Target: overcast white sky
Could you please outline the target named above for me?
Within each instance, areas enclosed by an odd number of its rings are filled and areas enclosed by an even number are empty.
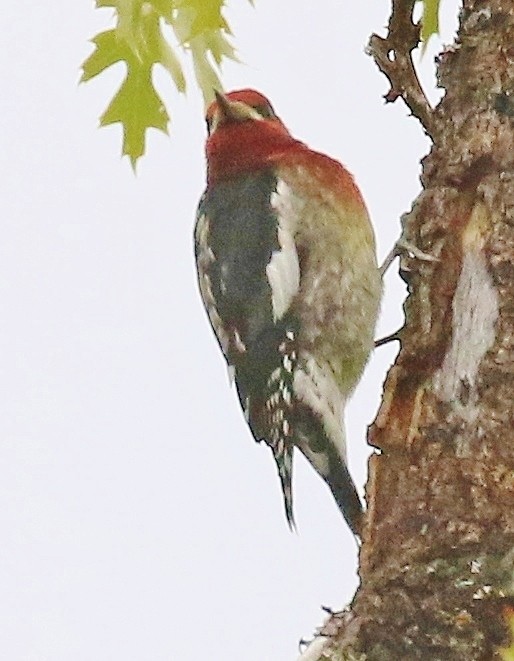
[[[174,115],[170,138],[152,131],[137,178],[120,154],[120,127],[97,130],[97,121],[122,75],[122,65],[78,88],[79,65],[92,50],[86,39],[112,24],[110,10],[94,10],[92,2],[44,2],[7,2],[3,7],[0,117],[1,121],[0,368],[0,659],[15,661],[284,661],[296,658],[298,641],[322,622],[321,603],[337,608],[349,601],[356,587],[356,546],[324,484],[302,460],[296,463],[295,493],[298,534],[288,532],[277,477],[269,450],[252,442],[200,302],[193,265],[192,236],[195,208],[204,184],[204,127],[202,102],[193,82],[187,97],[178,98],[164,74],[156,76]],[[399,233],[398,219],[418,192],[419,161],[429,144],[401,102],[385,107],[386,81],[363,51],[370,33],[384,27],[390,2],[257,0],[255,10],[244,0],[232,0],[227,12],[244,65],[228,64],[222,76],[227,89],[252,86],[266,93],[295,136],[341,160],[355,175],[367,201],[378,236],[379,254],[383,258]],[[346,416],[352,470],[359,484],[364,485],[366,465],[365,427],[375,414],[382,380],[395,352],[394,345],[378,350]],[[388,278],[380,335],[400,326],[403,288],[393,269]],[[450,41],[458,0],[447,0],[443,7],[443,41]],[[423,63],[425,85],[432,86],[431,64],[438,45],[433,42]]]

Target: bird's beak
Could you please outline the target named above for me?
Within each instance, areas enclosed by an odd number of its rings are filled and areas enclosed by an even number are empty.
[[[261,115],[252,107],[241,101],[233,101],[228,98],[221,92],[214,90],[216,101],[216,107],[211,128],[211,134],[222,124],[238,123],[250,120],[258,121],[263,119]]]
[[[236,104],[234,104],[222,93],[215,89],[214,92],[217,104],[220,111],[220,119],[223,121],[237,121],[241,119],[240,114],[240,110],[238,113],[238,108]]]

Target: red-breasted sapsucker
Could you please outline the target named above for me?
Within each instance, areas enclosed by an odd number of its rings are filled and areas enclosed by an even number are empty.
[[[359,534],[362,505],[347,467],[343,415],[346,402],[360,377],[372,348],[381,294],[381,279],[376,260],[374,235],[363,199],[350,174],[340,163],[293,138],[264,96],[248,88],[225,95],[218,93],[207,111],[207,187],[199,205],[195,233],[195,247],[200,291],[213,329],[234,378],[241,405],[254,438],[270,446],[280,475],[288,523],[294,526],[291,484],[293,450],[296,446],[325,480],[351,529]]]

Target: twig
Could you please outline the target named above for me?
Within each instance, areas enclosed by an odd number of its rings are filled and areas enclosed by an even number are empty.
[[[401,97],[414,115],[420,122],[429,136],[434,138],[434,127],[433,110],[419,82],[412,60],[412,51],[418,46],[420,39],[420,26],[413,23],[412,14],[415,0],[392,0],[392,13],[389,21],[387,38],[383,38],[375,34],[371,36],[367,51],[374,59],[380,70],[386,75],[390,82],[391,88],[384,98],[388,102],[392,102]]]
[[[400,333],[401,329],[393,333],[374,341],[374,345],[376,349],[387,344],[394,341],[399,341],[401,345],[401,338]]]

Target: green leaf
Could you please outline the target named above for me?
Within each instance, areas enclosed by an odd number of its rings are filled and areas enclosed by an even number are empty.
[[[214,96],[213,89],[221,90],[222,86],[219,75],[224,57],[238,62],[236,52],[227,37],[231,34],[229,26],[221,13],[224,3],[219,0],[212,0],[208,3],[203,0],[177,0],[177,10],[174,15],[173,26],[177,38],[184,49],[191,52],[196,80],[202,92],[206,104],[210,103]]]
[[[117,93],[100,119],[100,124],[104,126],[119,122],[123,124],[123,155],[128,155],[134,168],[139,157],[144,153],[146,129],[153,127],[166,133],[169,116],[160,98],[153,87],[151,80],[151,69],[129,68],[127,76]]]
[[[99,121],[102,126],[118,122],[123,125],[123,142],[122,155],[128,155],[134,168],[139,157],[144,153],[146,131],[152,127],[167,132],[169,115],[153,85],[152,74],[153,65],[160,63],[170,74],[178,90],[185,91],[185,81],[180,64],[172,49],[163,36],[160,25],[161,15],[155,9],[156,5],[161,10],[170,8],[171,4],[170,0],[154,0],[154,2],[143,2],[139,0],[97,0],[97,7],[111,6],[117,10],[117,24],[115,28],[98,34],[92,41],[96,48],[83,64],[83,72],[81,80],[87,81],[119,61],[124,61],[127,68],[127,74],[120,88]]]
[[[222,91],[223,87],[219,77],[214,67],[207,57],[208,52],[203,43],[199,42],[200,38],[197,37],[191,44],[191,50],[193,58],[194,69],[196,78],[203,95],[205,104],[208,105],[214,98],[214,89]]]
[[[176,7],[179,14],[183,14],[188,16],[190,22],[187,35],[185,35],[184,41],[188,41],[200,34],[214,31],[227,30],[228,26],[222,15],[222,10],[225,0],[176,0]]]
[[[213,98],[213,89],[222,89],[219,73],[224,59],[238,60],[235,50],[228,38],[232,33],[223,13],[226,0],[96,0],[97,8],[110,7],[115,10],[116,24],[114,28],[100,33],[93,38],[94,50],[82,65],[83,70],[81,81],[88,81],[117,62],[124,61],[128,70],[124,81],[99,121],[102,126],[120,122],[123,126],[123,155],[128,155],[134,167],[144,152],[146,131],[152,127],[167,132],[169,116],[159,95],[153,86],[152,71],[154,64],[160,64],[168,72],[178,92],[186,92],[186,81],[179,57],[164,35],[162,29],[164,23],[171,26],[181,49],[192,57],[195,75],[207,104]]]
[[[80,81],[86,81],[97,75],[110,66],[120,61],[127,59],[128,51],[121,46],[117,41],[116,30],[109,30],[99,34],[91,40],[95,46],[95,50],[85,61],[82,66],[83,73]]]
[[[159,62],[168,72],[172,78],[178,91],[183,93],[186,89],[186,82],[180,62],[174,51],[164,39],[160,43]]]
[[[423,44],[423,51],[425,50],[431,36],[439,33],[439,19],[438,21],[440,0],[422,0],[423,4],[423,12],[421,22],[421,40]]]
[[[235,61],[239,61],[234,48],[222,33],[216,33],[206,37],[206,48],[212,55],[217,65],[220,66],[224,57]]]

